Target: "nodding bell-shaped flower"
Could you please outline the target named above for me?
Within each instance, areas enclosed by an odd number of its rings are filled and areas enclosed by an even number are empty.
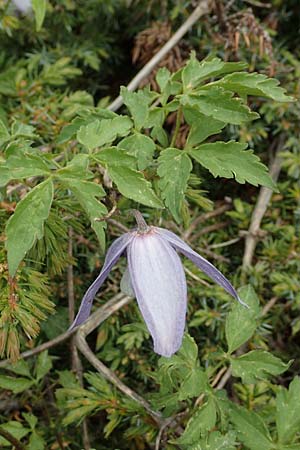
[[[121,285],[122,290],[136,297],[141,312],[154,342],[154,351],[163,356],[169,357],[180,348],[183,336],[185,324],[187,301],[187,288],[184,270],[177,251],[189,258],[192,262],[242,304],[247,307],[240,299],[235,289],[223,274],[209,262],[193,250],[175,234],[167,230],[158,227],[148,226],[139,212],[134,212],[138,225],[137,229],[127,233],[115,240],[108,250],[102,270],[98,277],[88,289],[84,296],[78,313],[72,325],[71,329],[81,324],[89,317],[94,297],[112,269],[123,253],[127,255],[128,267],[124,273]]]

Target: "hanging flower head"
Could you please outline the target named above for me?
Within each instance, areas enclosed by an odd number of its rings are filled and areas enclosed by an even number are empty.
[[[160,355],[169,357],[180,348],[184,331],[185,323],[187,299],[187,288],[184,270],[177,251],[189,258],[192,262],[242,304],[247,307],[240,299],[235,289],[223,274],[209,262],[193,250],[175,234],[167,230],[158,227],[148,226],[139,212],[135,211],[138,228],[125,234],[116,240],[108,250],[102,270],[97,278],[88,289],[84,296],[78,313],[71,327],[71,329],[81,324],[89,317],[94,297],[112,269],[122,254],[126,253],[128,265],[121,282],[123,289],[135,296],[145,322],[154,342],[154,351]]]

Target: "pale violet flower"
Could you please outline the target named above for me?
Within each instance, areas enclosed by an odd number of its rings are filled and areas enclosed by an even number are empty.
[[[154,351],[160,355],[168,357],[175,353],[181,346],[185,324],[187,301],[187,288],[184,270],[177,251],[189,258],[192,262],[236,299],[245,306],[248,306],[242,302],[233,286],[221,272],[209,262],[193,250],[174,233],[162,228],[147,225],[141,215],[136,211],[136,217],[138,224],[138,228],[117,238],[108,250],[103,267],[98,277],[88,289],[84,296],[78,313],[71,327],[71,329],[81,324],[89,317],[94,297],[112,269],[123,253],[127,256],[128,266],[125,272],[121,283],[127,292],[132,293],[136,298],[141,312],[154,343]]]
[[[12,0],[15,5],[15,6],[18,10],[24,14],[28,13],[32,9],[31,0]]]

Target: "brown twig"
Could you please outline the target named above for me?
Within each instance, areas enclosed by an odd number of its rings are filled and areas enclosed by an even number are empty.
[[[118,388],[122,392],[142,406],[160,426],[163,422],[161,414],[153,410],[148,402],[134,391],[123,383],[115,374],[115,373],[108,368],[97,358],[88,345],[85,338],[90,333],[110,316],[122,307],[129,303],[133,298],[119,294],[111,300],[111,301],[94,313],[93,317],[81,327],[78,330],[75,337],[77,347],[85,357],[100,374]]]
[[[266,187],[262,187],[260,190],[255,207],[252,214],[250,225],[245,241],[245,247],[242,266],[242,269],[244,272],[251,266],[253,257],[255,250],[259,237],[260,226],[269,204],[273,191]],[[270,174],[275,183],[278,179],[281,168],[281,158],[279,155],[279,151],[282,146],[284,137],[281,135],[278,142],[276,155],[271,165]]]
[[[0,426],[0,436],[4,437],[4,438],[14,446],[15,450],[25,450],[25,446],[9,432],[5,430]]]
[[[212,0],[201,0],[198,5],[193,12],[183,24],[169,40],[151,59],[138,73],[131,81],[126,88],[130,91],[134,91],[140,84],[142,80],[148,76],[157,65],[166,55],[180,40],[190,29],[197,21],[202,16],[209,13],[212,7]],[[123,104],[123,100],[121,96],[118,96],[107,108],[113,111],[117,111]]]
[[[222,205],[214,210],[203,214],[198,217],[193,221],[189,227],[183,234],[183,238],[186,242],[190,237],[199,224],[204,222],[209,219],[217,216],[220,215],[229,210],[232,209],[232,203],[231,199],[225,199],[226,203]]]
[[[190,237],[189,241],[192,242],[196,240],[201,236],[205,234],[225,228],[230,224],[230,221],[226,221],[222,222],[218,222],[208,226],[204,227],[192,236]]]

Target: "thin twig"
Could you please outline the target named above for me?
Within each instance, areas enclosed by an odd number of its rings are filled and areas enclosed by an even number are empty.
[[[261,315],[262,317],[266,315],[271,308],[275,305],[278,300],[278,297],[272,297],[265,305],[262,310]]]
[[[130,91],[137,89],[143,79],[147,77],[158,64],[166,55],[180,40],[190,29],[197,21],[201,17],[206,14],[210,12],[212,5],[212,0],[202,0],[193,12],[184,23],[169,40],[153,57],[138,73],[131,81],[126,88]],[[121,96],[118,96],[107,108],[113,111],[117,111],[123,104],[123,100]]]
[[[4,438],[14,446],[15,450],[25,450],[25,446],[17,439],[10,433],[4,429],[0,426],[0,436],[4,437]]]
[[[36,347],[31,350],[26,351],[20,354],[20,358],[25,359],[40,353],[45,350],[49,349],[63,342],[68,339],[75,333],[76,329],[72,329],[65,332],[53,339]],[[0,368],[5,367],[10,364],[11,364],[11,360],[9,359],[5,359],[7,360],[0,361]]]
[[[205,234],[211,233],[211,232],[219,230],[227,227],[230,223],[230,221],[225,221],[223,222],[218,222],[208,226],[204,227],[192,236],[190,237],[189,241],[192,242],[196,240],[201,236]]]
[[[261,223],[264,216],[268,207],[273,191],[266,187],[262,187],[260,190],[254,210],[251,219],[250,225],[245,241],[245,247],[242,266],[242,269],[244,272],[251,266],[253,257],[258,240],[259,236],[258,235],[260,228]],[[281,169],[281,158],[279,155],[279,151],[282,146],[284,137],[280,136],[277,148],[277,152],[270,169],[270,174],[274,182],[276,183]]]
[[[51,340],[36,347],[30,350],[24,352],[20,354],[20,358],[26,359],[40,353],[45,350],[49,349],[63,342],[68,339],[79,330],[83,327],[87,325],[89,322],[94,320],[94,316],[100,314],[105,314],[106,309],[110,307],[115,303],[119,301],[121,295],[123,294],[119,294],[115,296],[101,307],[94,313],[90,317],[85,323],[76,328],[74,328],[65,332]],[[11,364],[11,359],[7,359],[0,362],[0,368],[6,367],[7,365]]]
[[[85,357],[100,374],[118,388],[119,390],[142,406],[156,422],[160,425],[164,422],[160,413],[153,410],[148,402],[137,394],[137,393],[123,383],[115,374],[115,373],[108,368],[97,358],[88,345],[85,338],[90,333],[110,316],[122,307],[129,303],[132,299],[131,297],[120,294],[114,298],[110,305],[106,304],[105,310],[100,308],[93,316],[93,319],[83,325],[76,334],[76,344],[78,348]],[[118,297],[118,301],[114,300]]]
[[[232,204],[231,199],[226,199],[226,203],[222,205],[214,210],[203,214],[198,217],[193,221],[189,227],[183,234],[183,238],[186,242],[190,237],[199,224],[204,222],[209,219],[217,216],[220,215],[229,210],[232,209]]]
[[[219,382],[216,387],[216,390],[220,390],[223,389],[229,380],[231,376],[232,372],[231,371],[231,367],[229,367],[224,374]]]

